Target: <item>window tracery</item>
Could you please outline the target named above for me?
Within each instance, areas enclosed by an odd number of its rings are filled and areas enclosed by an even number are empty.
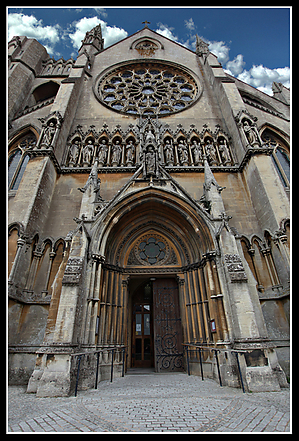
[[[290,183],[290,163],[289,150],[287,144],[280,136],[276,134],[270,129],[265,129],[262,135],[262,140],[268,145],[275,148],[271,156],[275,167],[282,182],[285,187],[289,187]]]
[[[132,115],[157,116],[164,116],[184,110],[194,103],[199,97],[201,90],[199,82],[192,76],[180,67],[159,63],[134,63],[122,66],[97,79],[95,87],[95,93],[100,102],[101,102],[113,110],[123,113]]]
[[[25,171],[27,164],[29,160],[29,156],[27,155],[27,151],[32,148],[36,145],[36,138],[32,132],[20,138],[17,142],[15,142],[11,148],[8,160],[8,190],[17,190],[21,181],[23,175]]]

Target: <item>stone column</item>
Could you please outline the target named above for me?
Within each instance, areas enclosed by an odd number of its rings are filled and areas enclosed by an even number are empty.
[[[21,253],[21,251],[24,245],[26,244],[26,240],[22,238],[19,238],[17,241],[17,249],[16,253],[12,266],[9,277],[8,282],[8,284],[12,284],[16,273],[17,272],[17,268],[19,264]]]

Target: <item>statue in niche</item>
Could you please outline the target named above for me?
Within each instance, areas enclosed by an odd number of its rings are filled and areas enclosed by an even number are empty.
[[[188,148],[185,142],[181,139],[179,142],[178,146],[178,150],[180,162],[183,166],[188,166],[189,162],[188,153]]]
[[[194,164],[197,165],[200,163],[202,163],[202,150],[199,140],[198,143],[196,139],[194,139],[191,146],[191,150],[193,153],[194,160]]]
[[[166,139],[164,149],[165,161],[168,166],[173,166],[174,162],[173,146],[172,145],[171,141],[168,139]]]
[[[94,147],[91,139],[89,139],[87,145],[84,147],[83,152],[83,167],[88,167],[91,163],[93,156],[94,151]]]
[[[146,135],[145,140],[145,144],[149,143],[150,142],[154,142],[155,144],[156,140],[156,139],[150,127],[149,128]]]
[[[246,119],[245,118],[242,122],[242,126],[247,139],[250,145],[254,146],[257,145],[259,146],[260,144],[258,138],[257,133],[254,127],[251,126],[250,122]]]
[[[132,166],[134,162],[135,148],[135,147],[132,140],[129,140],[128,144],[126,146],[126,162],[127,166]]]
[[[113,167],[114,167],[118,166],[120,161],[121,157],[122,150],[120,145],[119,144],[119,140],[116,140],[114,145],[112,147],[112,155],[111,162]]]
[[[156,174],[156,154],[154,150],[154,147],[150,145],[146,154],[145,155],[145,162],[146,176],[155,176]]]
[[[107,159],[108,147],[106,144],[106,140],[104,139],[100,142],[98,153],[98,158],[99,166],[104,166],[104,163],[105,165]]]
[[[220,138],[219,141],[219,150],[222,161],[224,165],[231,163],[231,159],[229,150],[227,144],[227,142],[225,138]]]
[[[56,129],[54,122],[50,122],[48,126],[44,129],[43,139],[42,140],[42,144],[44,144],[50,147],[55,133]]]
[[[69,152],[69,165],[70,167],[74,167],[76,165],[78,158],[81,146],[79,140],[75,140],[70,147]]]
[[[217,152],[215,147],[210,138],[208,138],[206,140],[205,149],[206,155],[210,166],[218,163],[217,154]]]

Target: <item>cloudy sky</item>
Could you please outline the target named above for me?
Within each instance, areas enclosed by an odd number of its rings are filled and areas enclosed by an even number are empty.
[[[129,8],[108,7],[86,8],[7,8],[8,41],[15,35],[23,35],[36,39],[47,48],[49,55],[55,59],[75,57],[86,32],[101,22],[105,48],[143,28],[143,20],[149,21],[151,29],[195,51],[195,38],[196,34],[210,44],[209,48],[218,58],[226,72],[272,96],[271,84],[274,80],[283,83],[286,87],[290,87],[290,11],[289,7],[265,8],[188,8]]]

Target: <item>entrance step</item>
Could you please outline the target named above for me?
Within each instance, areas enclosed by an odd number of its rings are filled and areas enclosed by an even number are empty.
[[[154,374],[156,373],[154,368],[141,368],[137,367],[139,368],[129,368],[126,373],[126,375],[147,375]]]

